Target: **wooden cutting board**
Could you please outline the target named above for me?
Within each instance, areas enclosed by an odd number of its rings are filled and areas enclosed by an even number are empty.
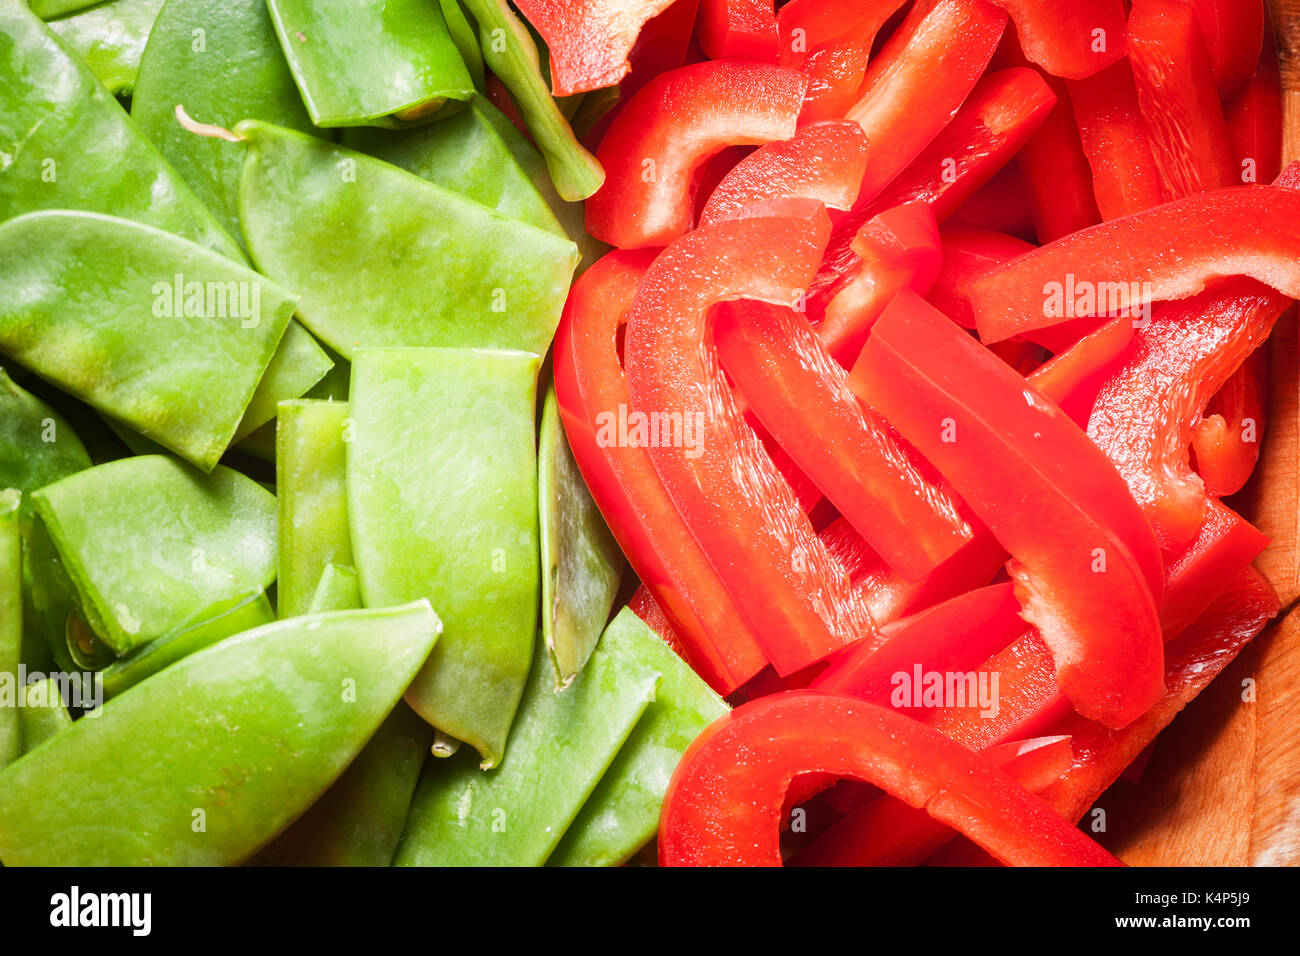
[[[1159,739],[1139,782],[1118,781],[1097,803],[1105,808],[1108,832],[1097,837],[1130,865],[1300,865],[1300,609],[1291,609],[1300,594],[1300,348],[1294,311],[1278,324],[1271,342],[1272,405],[1256,476],[1237,504],[1273,541],[1258,563],[1283,602],[1284,613],[1176,719]],[[1278,37],[1283,91],[1284,161],[1300,159],[1300,0],[1268,0]]]

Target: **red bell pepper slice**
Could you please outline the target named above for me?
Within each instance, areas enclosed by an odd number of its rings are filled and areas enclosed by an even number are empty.
[[[711,193],[699,217],[699,226],[738,216],[744,208],[757,202],[786,197],[814,198],[832,209],[847,210],[853,206],[867,165],[868,143],[860,127],[855,123],[839,121],[803,127],[790,140],[771,143],[758,149],[732,167]]]
[[[915,159],[932,139],[945,127],[977,83],[989,63],[1006,26],[1006,13],[982,0],[917,0],[910,14],[869,65],[859,99],[845,116],[860,123],[871,144],[872,156],[858,200],[864,206]]]
[[[1098,394],[1105,383],[1123,359],[1134,332],[1131,319],[1119,318],[1105,323],[1091,331],[1030,374],[1027,381],[1049,397],[1064,396],[1057,404],[1080,428],[1086,429]]]
[[[689,664],[691,655],[686,643],[678,634],[671,621],[655,599],[652,592],[642,583],[629,600],[627,607],[671,649]]]
[[[1123,726],[1151,705],[1162,693],[1161,637],[1152,593],[1159,594],[1163,577],[1158,549],[1144,518],[1113,467],[1075,424],[1045,397],[920,298],[903,292],[877,323],[852,374],[851,385],[868,404],[879,411],[948,478],[969,506],[1013,556],[1008,569],[1018,588],[1026,618],[1037,626],[1053,651],[1060,686],[1081,712],[1114,726]]]
[[[555,385],[561,416],[576,461],[598,505],[638,576],[667,616],[685,648],[687,661],[720,693],[728,693],[760,671],[767,662],[716,572],[682,521],[654,469],[646,448],[619,441],[600,443],[597,436],[608,419],[631,407],[618,349],[619,335],[639,282],[654,257],[650,251],[614,252],[599,260],[574,283],[561,322],[554,353]]]
[[[586,202],[586,220],[589,234],[622,249],[662,246],[691,229],[694,209],[693,190],[697,172],[709,158],[730,145],[763,143],[792,137],[807,82],[801,74],[757,62],[717,61],[689,65],[663,74],[650,82],[617,112],[596,154],[607,174],[604,186]]]
[[[1208,505],[1204,523],[1194,539],[1184,548],[1166,553],[1166,580],[1161,612],[1161,625],[1167,641],[1179,634],[1207,609],[1210,603],[1236,574],[1251,563],[1268,545],[1268,537],[1220,502],[1211,500]]]
[[[711,59],[742,59],[776,63],[778,58],[778,30],[773,0],[702,0],[696,34],[704,51]]]
[[[969,292],[971,283],[995,267],[1007,263],[1036,247],[1032,243],[1001,232],[958,224],[942,226],[940,234],[943,265],[928,295],[929,302],[964,328],[975,329],[975,323]]]
[[[780,865],[779,834],[783,797],[794,777],[803,772],[820,771],[872,783],[971,838],[1009,865],[1119,865],[1117,861],[1080,831],[1067,824],[1001,770],[913,720],[882,707],[844,697],[797,690],[751,702],[716,722],[691,744],[673,776],[662,809],[659,840],[660,865]],[[718,812],[720,799],[728,812]]]
[[[1150,133],[1153,156],[1161,178],[1165,198],[1174,199],[1206,190],[1224,188],[1239,181],[1233,167],[1232,146],[1209,59],[1191,0],[1134,0],[1129,23],[1129,55],[1136,83],[1139,103]]]
[[[649,449],[651,460],[688,528],[702,545],[774,668],[783,676],[794,672],[875,631],[869,613],[838,564],[827,553],[790,489],[743,422],[711,350],[706,348],[708,311],[719,302],[740,297],[788,304],[808,283],[820,262],[830,226],[824,209],[805,216],[765,217],[725,221],[687,234],[659,255],[642,279],[629,316],[625,345],[625,366],[632,407],[645,415],[676,416],[699,424],[693,448],[660,444]]]
[[[1268,356],[1266,348],[1262,347],[1245,360],[1210,401],[1204,418],[1194,426],[1191,441],[1196,470],[1204,483],[1205,493],[1212,498],[1226,497],[1240,491],[1250,478],[1258,461],[1268,407]]]
[[[1240,180],[1246,183],[1271,182],[1280,173],[1282,150],[1282,99],[1278,58],[1271,29],[1266,37],[1257,70],[1240,93],[1225,105],[1225,118],[1228,123]]]
[[[947,491],[927,478],[878,415],[863,407],[847,388],[848,372],[832,358],[805,318],[789,309],[751,301],[720,304],[714,318],[714,341],[723,367],[765,427],[840,512],[889,563],[908,579],[920,578],[970,540],[971,531]]]
[[[552,81],[552,91],[555,96],[565,96],[615,85],[629,70],[628,57],[644,24],[670,6],[674,0],[622,0],[617,4],[604,0],[516,0],[516,6],[547,43]]]
[[[1147,127],[1141,113],[1131,65],[1125,59],[1088,78],[1067,84],[1081,144],[1089,164],[1096,204],[1102,220],[1113,219],[1159,205],[1162,201],[1160,177],[1152,153]]]
[[[1294,299],[1300,292],[1300,191],[1276,186],[1256,186],[1200,194],[1096,226],[1041,247],[985,274],[970,285],[971,301],[981,338],[990,343],[1061,323],[1070,318],[1135,312],[1152,302],[1186,298],[1202,291],[1216,278],[1248,275]],[[1277,182],[1284,183],[1299,165],[1293,164]]]
[[[1220,95],[1226,99],[1237,93],[1254,73],[1266,31],[1264,5],[1262,0],[1193,0],[1196,22],[1209,54],[1211,67]]]
[[[1073,0],[1065,4],[1040,0],[989,0],[1007,11],[1014,23],[1019,41],[1028,59],[1054,76],[1076,80],[1088,77],[1120,60],[1125,54],[1125,12],[1123,0]]]

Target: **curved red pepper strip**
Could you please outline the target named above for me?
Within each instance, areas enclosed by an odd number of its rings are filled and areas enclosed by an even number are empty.
[[[1197,24],[1195,12],[1189,0],[1134,0],[1129,23],[1129,55],[1136,83],[1139,103],[1150,133],[1152,150],[1166,199],[1173,199],[1212,189],[1223,188],[1240,182],[1233,167],[1232,147],[1206,47]]]
[[[711,59],[741,59],[776,63],[778,58],[778,30],[773,0],[702,0],[696,34],[704,51]]]
[[[1152,595],[1161,593],[1161,559],[1146,521],[1110,462],[1057,407],[918,296],[902,293],[876,324],[850,379],[854,390],[936,466],[1013,556],[1008,567],[1028,620],[1037,626],[1053,651],[1060,685],[1079,711],[1118,728],[1133,719],[1160,697],[1162,664],[1160,628]]]
[[[1119,61],[1125,54],[1125,12],[1123,0],[1071,0],[1067,4],[1054,0],[988,0],[1007,11],[1015,25],[1016,34],[1027,58],[1050,74],[1067,79],[1084,79]]]
[[[826,212],[819,207],[809,216],[728,220],[687,234],[659,255],[643,279],[629,316],[625,347],[627,381],[634,409],[647,414],[676,415],[697,424],[696,447],[650,447],[650,458],[687,526],[703,546],[774,668],[783,675],[797,671],[846,644],[875,633],[869,614],[843,572],[826,551],[789,488],[742,419],[707,341],[707,313],[718,302],[740,298],[789,303],[806,285],[820,261],[829,229]]]
[[[1225,118],[1228,123],[1240,180],[1245,183],[1270,182],[1280,173],[1282,150],[1282,99],[1278,58],[1271,29],[1266,36],[1257,71],[1238,95],[1225,105]]]
[[[516,0],[516,6],[547,43],[552,81],[552,93],[556,96],[565,96],[615,85],[629,70],[628,57],[644,24],[670,6],[674,0],[624,0],[616,5],[603,0]]]
[[[820,771],[872,783],[969,837],[1009,865],[1118,865],[1118,861],[997,768],[914,721],[878,706],[834,695],[797,691],[749,702],[715,723],[691,744],[673,776],[662,809],[659,840],[660,865],[780,865],[779,824],[783,797],[792,779],[801,772]]]
[[[1300,191],[1275,185],[1214,191],[1178,200],[1141,213],[1104,223],[1038,248],[974,281],[970,288],[972,306],[982,340],[995,342],[1078,317],[1136,312],[1151,303],[1187,298],[1202,291],[1215,279],[1248,275],[1294,299],[1300,294]]]
[[[1204,418],[1194,426],[1191,441],[1196,470],[1204,483],[1205,493],[1214,499],[1234,494],[1243,488],[1253,472],[1258,459],[1268,408],[1268,350],[1262,346],[1244,362],[1210,401]]]
[[[1095,200],[1101,219],[1107,220],[1131,214],[1160,204],[1162,200],[1160,177],[1153,157],[1146,125],[1141,114],[1131,66],[1125,59],[1086,79],[1069,83],[1068,88],[1080,141],[1090,167]]]
[[[855,123],[840,121],[802,127],[791,139],[762,146],[733,166],[712,192],[699,217],[699,225],[704,226],[724,219],[737,218],[744,208],[757,202],[786,197],[813,198],[834,209],[847,210],[853,206],[867,165],[868,143],[860,127]]]
[[[650,251],[611,253],[592,266],[573,285],[556,338],[554,373],[558,404],[574,456],[596,502],[632,566],[670,620],[685,647],[687,660],[719,693],[728,693],[764,668],[766,660],[712,566],[683,523],[655,471],[646,448],[617,440],[601,442],[598,436],[632,406],[619,358],[618,337],[638,284],[655,255]]]
[[[860,97],[844,117],[859,122],[871,143],[872,156],[858,199],[859,207],[871,201],[922,152],[926,145],[945,127],[977,83],[992,58],[1006,25],[1006,13],[980,0],[917,0],[910,14],[868,66]]]
[[[760,63],[733,61],[717,61],[689,65],[658,76],[644,87],[615,115],[596,154],[607,174],[604,186],[585,204],[588,233],[619,248],[638,248],[665,245],[691,229],[694,211],[693,192],[696,172],[710,157],[730,145],[764,143],[793,137],[807,80],[801,74]]]
[[[972,282],[995,267],[1005,264],[1035,248],[1033,244],[1002,232],[960,224],[944,225],[940,230],[942,267],[928,295],[928,301],[963,328],[974,329],[975,325],[969,290]]]
[[[1197,24],[1208,51],[1212,70],[1221,97],[1226,99],[1239,92],[1255,71],[1266,30],[1264,4],[1261,0],[1192,0]]]
[[[850,521],[877,552],[907,579],[921,578],[970,539],[971,531],[949,494],[927,478],[877,415],[863,406],[847,389],[848,372],[831,357],[805,318],[789,309],[751,301],[720,304],[714,315],[714,339],[721,364],[767,430],[846,519]]]
[[[1099,391],[1123,360],[1134,333],[1132,321],[1126,318],[1118,318],[1105,323],[1091,331],[1030,374],[1027,379],[1035,388],[1049,396],[1064,395],[1069,397],[1057,405],[1081,428],[1086,429]]]
[[[1205,611],[1212,599],[1224,589],[1225,584],[1263,552],[1269,541],[1268,537],[1219,501],[1210,501],[1204,523],[1194,539],[1183,549],[1166,553],[1166,578],[1164,598],[1161,608],[1161,625],[1167,641],[1177,636]]]

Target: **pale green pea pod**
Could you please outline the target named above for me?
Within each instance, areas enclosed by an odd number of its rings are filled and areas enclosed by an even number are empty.
[[[485,66],[479,45],[476,31],[458,0],[438,0],[440,5],[449,34],[474,82],[477,90],[484,91],[486,86]]]
[[[59,681],[53,678],[46,677],[28,684],[23,688],[24,700],[20,713],[23,755],[29,754],[47,741],[71,727],[73,722],[64,701]]]
[[[425,601],[397,608],[339,612],[278,622],[237,635],[181,660],[114,699],[0,774],[0,860],[7,866],[230,865],[246,860],[310,806],[348,766],[392,709],[438,637],[438,618]]]
[[[565,691],[557,692],[540,648],[504,761],[491,773],[483,773],[465,753],[446,760],[426,761],[394,863],[399,866],[540,866],[546,861],[655,697],[659,673],[604,653],[599,647],[582,673]]]
[[[49,21],[48,26],[60,36],[66,45],[81,56],[110,93],[117,95],[129,95],[133,89],[144,50],[157,16],[163,5],[163,0],[110,0]]]
[[[450,34],[437,0],[388,0],[382,3],[358,3],[353,0],[266,0],[270,16],[306,107],[315,125],[322,127],[373,125],[390,127],[431,120],[447,101],[466,101],[475,94],[473,82]]]
[[[624,608],[604,631],[597,654],[607,654],[622,667],[640,667],[654,669],[663,675],[655,697],[547,863],[558,866],[611,866],[623,864],[655,836],[668,784],[683,754],[698,735],[729,710],[725,702],[630,610]]]
[[[233,635],[273,622],[276,618],[265,592],[259,590],[222,601],[204,611],[172,632],[154,640],[112,663],[99,674],[104,698],[112,698],[183,658]]]
[[[323,571],[332,563],[349,565],[353,562],[348,523],[345,446],[345,431],[349,426],[349,405],[341,402],[303,400],[281,403],[277,421],[276,453],[279,550],[277,596],[279,617],[286,618],[307,613]]]
[[[322,613],[327,611],[363,607],[359,579],[354,568],[349,566],[331,563],[326,566],[313,593],[307,613]]]
[[[36,16],[46,20],[65,15],[85,8],[94,5],[98,0],[28,0],[28,5]]]
[[[208,471],[227,448],[281,339],[294,307],[293,297],[270,280],[193,242],[131,220],[74,211],[41,211],[0,223],[0,255],[4,262],[0,292],[0,350],[74,396]]]
[[[351,394],[352,437],[346,444],[348,510],[353,556],[366,606],[379,607],[424,596],[437,605],[446,630],[439,646],[408,691],[406,701],[433,726],[479,750],[485,768],[499,763],[531,663],[538,610],[539,568],[536,499],[535,406],[538,357],[529,353],[452,349],[362,349],[354,355]]]
[[[592,499],[571,452],[563,430],[553,386],[544,401],[539,440],[539,506],[542,565],[542,630],[549,657],[555,671],[557,687],[568,683],[577,675],[600,640],[616,596],[624,563],[622,553]]]
[[[146,456],[124,459],[82,471],[33,493],[36,508],[81,598],[81,608],[95,636],[120,656],[175,630],[216,602],[269,586],[276,576],[276,498],[247,477],[220,465],[207,476],[168,456]]]
[[[296,322],[290,321],[278,346],[234,433],[232,444],[240,443],[258,429],[274,419],[280,402],[299,398],[319,384],[332,367],[334,363],[310,334]]]
[[[240,122],[235,131],[248,142],[240,192],[240,216],[253,258],[264,273],[300,292],[296,315],[315,335],[347,359],[358,347],[415,346],[501,348],[545,352],[555,332],[578,254],[573,244],[541,229],[502,218],[493,211],[387,163],[299,133],[255,122]]]
[[[22,754],[21,725],[16,696],[19,691],[18,682],[23,656],[22,583],[22,554],[19,513],[22,496],[16,489],[2,489],[0,493],[0,768],[6,765]]]

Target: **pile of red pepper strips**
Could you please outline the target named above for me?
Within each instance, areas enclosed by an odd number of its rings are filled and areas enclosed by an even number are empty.
[[[783,852],[793,864],[1117,865],[1074,822],[1280,609],[1271,587],[1251,565],[1268,540],[1220,500],[1241,490],[1255,466],[1267,403],[1265,341],[1300,287],[1300,163],[1282,171],[1277,57],[1262,0],[965,0],[720,0],[518,1],[549,46],[557,95],[620,84],[621,103],[590,135],[608,180],[587,205],[588,232],[615,247],[574,284],[555,347],[555,384],[566,430],[590,490],[643,584],[631,607],[737,708],[693,743],[669,787],[658,840],[661,864],[781,864],[783,829],[805,832]],[[900,673],[997,675],[997,707],[895,699]],[[818,826],[790,827],[796,805],[819,818]],[[671,440],[681,423],[700,422],[695,442]],[[650,423],[610,438],[609,421]]]

